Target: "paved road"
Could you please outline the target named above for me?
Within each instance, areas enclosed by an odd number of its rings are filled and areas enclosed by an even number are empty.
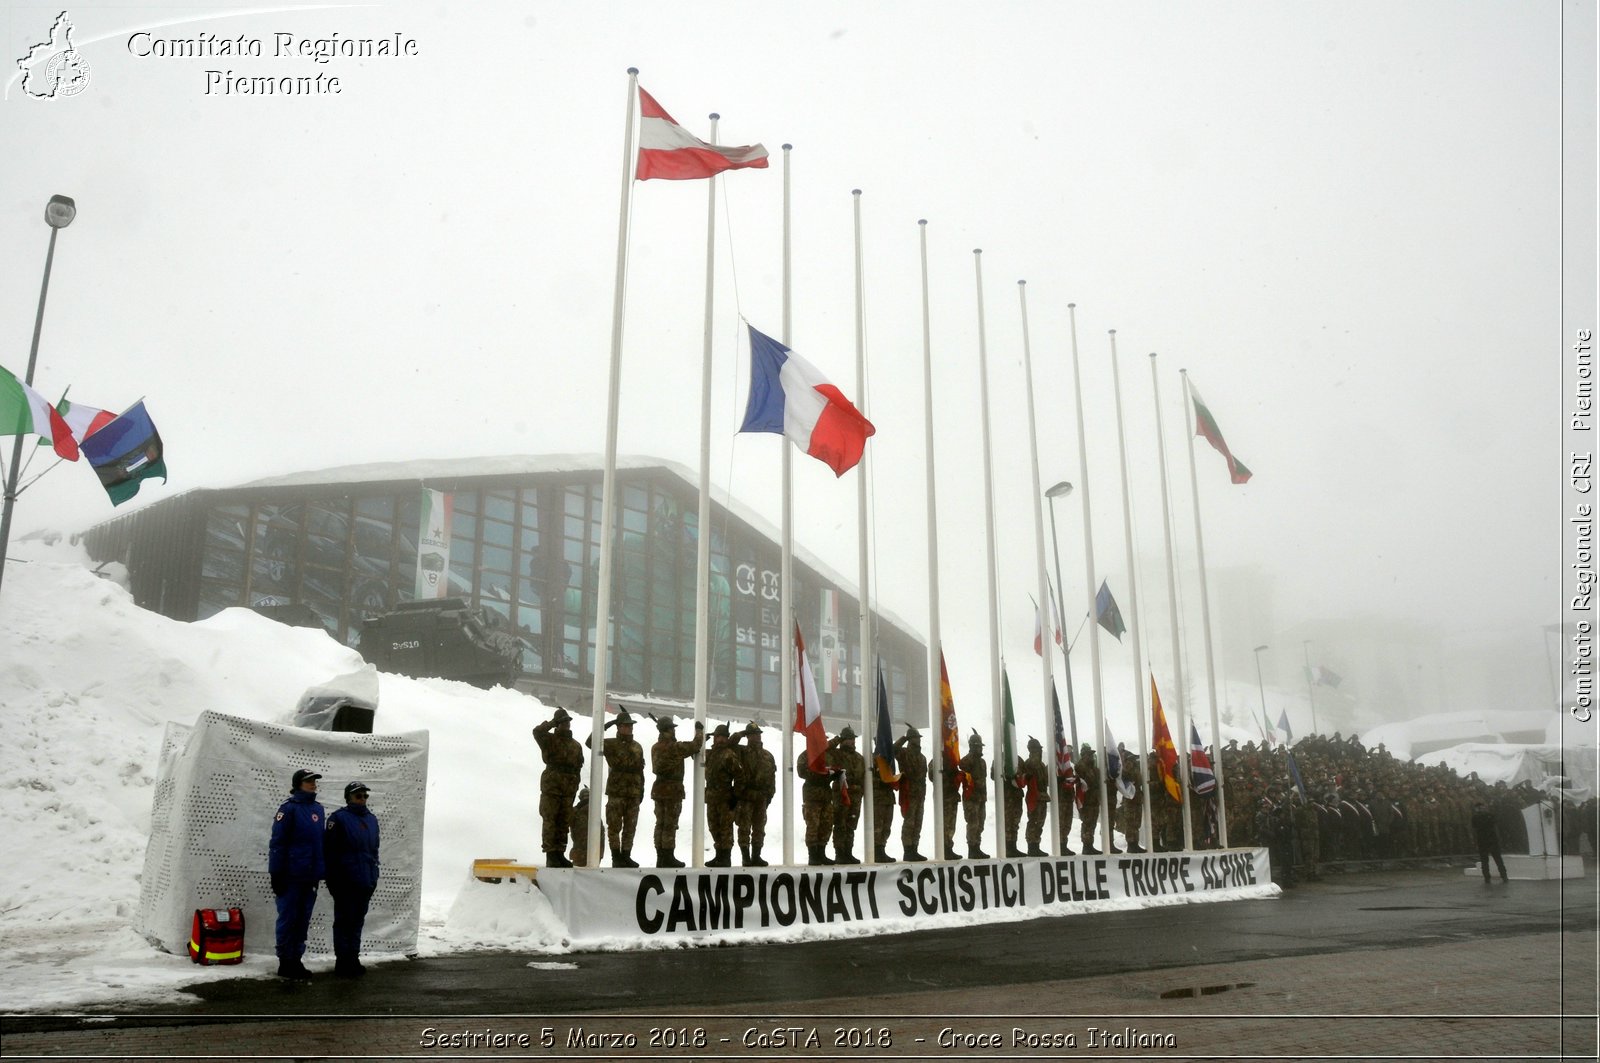
[[[462,1041],[458,1055],[551,1058],[620,1058],[652,1053],[604,1041],[661,1029],[713,1037],[708,1046],[656,1044],[653,1054],[731,1058],[919,1058],[906,1049],[1001,1058],[1096,1058],[1083,1022],[1075,1023],[1075,1048],[939,1042],[946,1026],[981,1038],[1014,1036],[999,1017],[1077,1012],[1124,1032],[1144,1015],[1146,1036],[1173,1036],[1171,1015],[1197,1016],[1181,1029],[1193,1052],[1243,1051],[1251,1034],[1239,1016],[1270,1018],[1255,1045],[1349,1055],[1352,1036],[1397,1054],[1458,1049],[1500,1058],[1558,1059],[1571,1042],[1593,1059],[1594,1021],[1561,1018],[1595,1011],[1596,879],[1486,886],[1454,869],[1331,877],[1270,900],[1187,905],[813,943],[547,956],[480,954],[381,964],[360,983],[321,978],[305,987],[259,977],[207,983],[193,1006],[92,1024],[24,1018],[5,1020],[0,1055],[214,1050],[259,1058],[291,1052],[298,1058],[372,1052],[441,1058],[451,1046],[428,1044],[426,1032],[532,1037],[530,1048]],[[856,1016],[856,1041],[887,1030],[895,1044],[772,1045],[793,1022],[779,1016]],[[1137,1031],[1106,1053],[1179,1058],[1166,1043],[1140,1045]],[[1233,1015],[1228,1025],[1198,1018],[1220,1006]],[[1343,1031],[1337,1017],[1365,1015],[1359,1031]],[[1151,1034],[1150,1015],[1166,1015],[1166,1033]],[[548,1027],[558,1044],[541,1050],[537,1039]],[[808,1024],[826,1043],[834,1026]]]

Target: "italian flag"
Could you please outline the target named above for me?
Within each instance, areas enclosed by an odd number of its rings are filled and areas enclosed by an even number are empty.
[[[64,459],[76,461],[79,457],[78,444],[67,422],[43,397],[4,368],[0,368],[0,435],[36,435],[51,443],[56,453]]]
[[[1191,383],[1190,394],[1193,403],[1196,426],[1196,435],[1203,437],[1226,459],[1232,483],[1241,484],[1248,482],[1252,475],[1251,471],[1232,454],[1213,416]]]
[[[55,409],[67,426],[73,438],[80,443],[90,435],[115,419],[116,415],[108,411],[68,401],[64,396]]]

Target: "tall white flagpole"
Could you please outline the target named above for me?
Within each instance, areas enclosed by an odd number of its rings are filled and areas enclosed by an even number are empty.
[[[1052,799],[1055,795],[1055,744],[1052,700],[1054,623],[1045,621],[1050,609],[1050,592],[1046,563],[1043,503],[1044,484],[1041,477],[1030,336],[1026,297],[1025,280],[1018,280],[1018,290],[1021,313],[1025,380],[1028,397],[1028,424],[1032,479],[1030,483],[1033,505],[1041,660],[1043,734],[1051,739],[1050,767],[1039,800],[1049,800],[1049,830],[1053,848],[1059,848],[1058,801]]]
[[[697,548],[695,698],[695,722],[704,724],[708,716],[710,644],[709,602],[711,523],[710,487],[713,350],[715,212],[717,178],[708,179],[705,295],[704,300],[699,490],[697,517]],[[695,854],[703,853],[705,822],[703,761],[697,756],[694,761],[691,849]],[[711,113],[709,144],[716,145],[719,115]]]
[[[875,863],[874,790],[870,778],[874,770],[874,748],[877,688],[877,670],[874,648],[870,587],[867,458],[865,451],[857,466],[859,615],[861,723],[860,740],[866,766],[863,786],[861,822],[857,833],[862,836],[863,864]],[[855,290],[856,392],[858,407],[864,415],[868,412],[866,401],[866,349],[864,319],[864,280],[861,217],[861,189],[853,189]]]
[[[781,470],[782,514],[780,581],[780,709],[783,731],[783,762],[780,773],[784,780],[783,862],[786,867],[794,864],[794,826],[793,821],[795,770],[793,737],[796,709],[796,657],[794,639],[795,618],[792,608],[792,551],[793,529],[792,484],[792,447],[785,438],[782,448]],[[791,347],[791,225],[790,164],[792,144],[782,145],[784,156],[782,241],[782,343]]]
[[[995,520],[986,335],[981,264],[981,249],[974,249],[978,319],[981,421],[982,429],[986,530],[987,591],[986,602],[988,612],[992,735],[989,760],[991,768],[1002,753],[1001,731],[1004,725],[1003,710],[1001,651],[997,598],[998,588]],[[994,813],[997,845],[1004,842],[1004,813],[998,787],[988,787],[988,780],[980,780],[990,792],[990,803]]]
[[[1096,733],[1094,744],[1101,771],[1101,784],[1103,789],[1109,762],[1109,752],[1107,748],[1099,648],[1099,626],[1096,615],[1096,593],[1090,483],[1088,475],[1084,409],[1074,303],[1069,303],[1073,378],[1077,415],[1077,431],[1079,447],[1085,569],[1088,604],[1088,631],[1090,642],[1091,685]],[[1099,825],[1102,853],[1111,852],[1111,815],[1103,792],[1100,800],[1101,818]]]
[[[1192,412],[1192,395],[1186,370],[1179,369],[1183,381],[1186,415],[1186,434],[1197,547],[1197,558],[1200,577],[1201,602],[1206,668],[1207,689],[1212,737],[1212,768],[1216,785],[1219,843],[1222,848],[1228,848],[1223,757],[1216,689],[1212,636],[1201,517],[1193,442],[1197,427]]]
[[[1145,848],[1153,851],[1152,816],[1152,791],[1155,781],[1151,776],[1148,754],[1150,748],[1144,695],[1145,677],[1138,623],[1138,599],[1134,544],[1132,530],[1128,464],[1115,336],[1113,328],[1109,333],[1117,420],[1128,587],[1127,618],[1128,633],[1132,644],[1139,764],[1144,792],[1141,814],[1141,827]]]
[[[938,860],[943,858],[944,823],[943,818],[943,730],[940,616],[938,582],[938,551],[931,340],[926,219],[919,219],[924,370],[925,461],[929,597],[928,686],[929,696],[929,731],[927,753],[933,773],[924,800],[931,794],[933,810],[933,844]]]
[[[1190,805],[1191,793],[1186,703],[1183,685],[1174,551],[1169,499],[1168,477],[1160,401],[1159,377],[1156,368],[1156,352],[1150,354],[1155,405],[1163,521],[1167,566],[1167,577],[1173,661],[1169,696],[1175,706],[1174,717],[1176,725],[1173,741],[1178,753],[1180,804],[1185,852],[1193,850],[1193,829]]]
[[[637,68],[628,68],[629,80],[625,129],[609,371],[606,438],[600,514],[600,550],[596,607],[594,668],[591,727],[596,747],[590,754],[590,791],[593,808],[603,807],[604,757],[600,755],[599,736],[603,736],[609,656],[616,464],[620,398],[620,377],[627,266],[627,251],[634,159],[634,118],[637,99]],[[601,830],[588,831],[588,866],[593,868],[599,865]]]

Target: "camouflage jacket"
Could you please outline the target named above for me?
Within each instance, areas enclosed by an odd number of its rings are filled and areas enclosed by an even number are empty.
[[[741,801],[764,805],[770,802],[776,791],[776,763],[772,753],[763,747],[745,745],[740,749],[743,771],[742,783],[737,794]]]
[[[651,747],[651,761],[654,779],[650,795],[655,800],[683,800],[686,795],[684,785],[685,761],[697,754],[700,743],[693,741],[680,741],[670,738],[662,738]]]
[[[604,739],[602,749],[608,771],[605,793],[608,798],[628,800],[641,800],[644,793],[644,754],[642,746],[635,739],[617,736]]]

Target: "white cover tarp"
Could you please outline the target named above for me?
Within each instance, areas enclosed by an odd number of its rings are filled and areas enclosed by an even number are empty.
[[[304,767],[322,774],[320,801],[329,814],[341,806],[344,783],[359,779],[372,789],[369,804],[382,825],[381,874],[364,928],[363,952],[415,952],[420,913],[423,824],[427,775],[428,732],[361,735],[271,724],[205,711],[193,727],[170,723],[164,735],[135,929],[169,952],[186,954],[194,909],[241,907],[245,916],[247,953],[274,953],[276,910],[267,872],[267,852],[275,810],[288,796],[291,773]],[[332,901],[323,890],[309,930],[308,952],[331,954]]]

